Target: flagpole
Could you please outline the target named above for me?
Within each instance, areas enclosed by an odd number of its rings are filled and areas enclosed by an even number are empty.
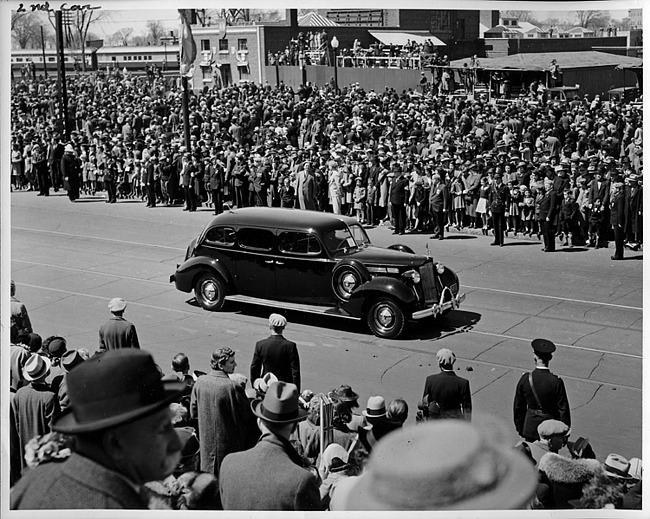
[[[181,78],[182,92],[182,111],[183,115],[184,137],[185,144],[187,153],[191,153],[191,148],[189,112],[189,102],[188,79],[184,74]]]
[[[182,97],[181,101],[183,117],[184,135],[184,139],[187,152],[191,154],[190,124],[189,117],[189,91],[188,78],[189,74],[193,73],[193,64],[196,57],[196,45],[193,38],[191,30],[188,10],[184,9],[178,9],[181,20],[181,36],[180,65],[179,70],[181,78]]]

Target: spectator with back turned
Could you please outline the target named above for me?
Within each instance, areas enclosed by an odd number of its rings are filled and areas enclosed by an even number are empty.
[[[471,421],[472,404],[470,386],[469,381],[455,374],[454,367],[456,356],[451,350],[444,348],[437,352],[436,357],[440,369],[440,373],[429,375],[426,380],[423,396],[423,400],[429,407],[434,406],[438,418],[453,418]]]
[[[528,441],[533,442],[539,439],[538,428],[539,424],[550,419],[558,420],[570,427],[571,423],[570,409],[565,387],[562,379],[549,371],[549,364],[556,347],[550,340],[538,338],[531,342],[534,354],[535,369],[531,372],[523,374],[517,385],[513,406],[514,424],[519,435]]]
[[[122,317],[127,304],[122,298],[114,298],[109,302],[108,306],[113,316],[104,324],[100,327],[99,334],[100,339],[99,344],[99,352],[115,349],[126,348],[140,348],[139,342],[136,330],[135,325]]]
[[[269,326],[272,335],[266,339],[257,342],[250,367],[250,380],[255,381],[266,373],[272,373],[281,381],[295,384],[300,392],[301,385],[300,360],[295,342],[290,341],[283,337],[283,332],[287,324],[286,317],[275,313],[269,316]]]

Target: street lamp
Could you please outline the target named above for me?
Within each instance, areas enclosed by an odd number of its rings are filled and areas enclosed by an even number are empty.
[[[335,89],[335,93],[338,94],[338,79],[337,56],[337,50],[339,46],[339,42],[335,35],[331,41],[331,46],[334,52],[334,77]]]

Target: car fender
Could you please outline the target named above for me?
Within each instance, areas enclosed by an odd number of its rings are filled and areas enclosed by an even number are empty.
[[[377,276],[361,286],[351,294],[349,303],[345,307],[353,316],[361,317],[366,309],[368,302],[382,296],[389,296],[396,300],[406,308],[414,306],[417,302],[417,298],[413,288],[403,281],[398,278],[383,276]]]
[[[227,286],[230,286],[232,279],[224,265],[217,259],[202,257],[192,257],[178,267],[174,276],[174,281],[177,289],[188,293],[193,290],[197,276],[203,272],[211,270],[214,271],[223,279]]]
[[[366,266],[361,262],[355,259],[347,258],[338,262],[333,268],[331,276],[332,289],[337,298],[344,303],[350,300],[353,293],[343,289],[340,283],[344,274],[351,273],[359,285],[354,289],[355,291],[371,280],[371,276]]]
[[[415,254],[415,253],[409,246],[402,244],[394,244],[387,247],[389,249],[396,250],[407,253],[411,254]]]

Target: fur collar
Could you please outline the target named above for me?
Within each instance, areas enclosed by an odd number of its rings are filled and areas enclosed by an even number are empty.
[[[602,470],[601,463],[594,459],[569,459],[554,453],[549,452],[541,458],[538,465],[538,469],[546,474],[550,480],[560,483],[585,483],[594,475]]]

